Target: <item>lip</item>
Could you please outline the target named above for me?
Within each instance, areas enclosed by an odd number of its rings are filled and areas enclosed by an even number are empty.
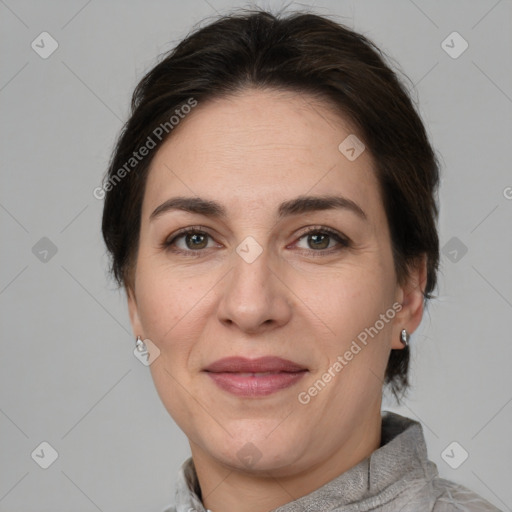
[[[207,367],[204,371],[219,373],[246,373],[269,372],[296,372],[308,369],[299,364],[289,360],[273,356],[259,357],[261,358],[251,359],[240,357],[230,357],[221,359],[216,361]]]
[[[309,371],[305,367],[292,361],[272,356],[267,356],[254,359],[249,359],[241,357],[232,357],[221,359],[210,365],[204,370],[218,387],[235,395],[249,397],[266,396],[293,385],[301,379]]]

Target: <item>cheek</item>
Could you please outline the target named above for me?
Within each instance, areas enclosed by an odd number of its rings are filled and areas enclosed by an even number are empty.
[[[167,331],[177,324],[182,314],[180,302],[174,298],[173,294],[169,293],[169,289],[165,280],[157,280],[150,275],[145,275],[139,280],[137,291],[140,318],[146,332],[146,336],[158,345],[162,344],[165,340]]]
[[[378,263],[372,266],[353,264],[336,271],[328,270],[308,274],[296,272],[290,285],[294,292],[317,316],[329,334],[326,339],[339,340],[343,343],[356,336],[364,328],[374,324],[385,311],[392,306],[393,296],[393,282],[389,276],[393,274]]]
[[[358,408],[357,403],[366,404],[376,396],[380,388],[389,355],[391,327],[395,313],[393,309],[394,295],[393,272],[378,263],[362,268],[351,267],[342,272],[323,278],[318,275],[311,282],[303,280],[304,285],[303,294],[308,297],[307,288],[311,299],[306,302],[329,329],[328,335],[319,337],[319,351],[326,355],[317,371],[325,376],[325,380],[331,382],[330,391],[324,395],[323,400],[331,407],[344,409],[350,405]],[[331,376],[325,374],[330,368]],[[319,377],[318,373],[312,381]]]
[[[220,277],[211,272],[207,275],[192,272],[194,270],[178,271],[165,265],[151,264],[149,259],[146,265],[140,267],[138,276],[137,291],[140,318],[146,336],[153,341],[160,351],[159,357],[150,367],[155,384],[162,400],[170,411],[176,409],[185,409],[190,405],[182,401],[183,397],[179,391],[182,385],[189,385],[191,376],[197,371],[199,341],[204,338],[208,322],[214,313],[215,285]],[[170,393],[171,388],[176,391]]]
[[[207,317],[208,297],[202,287],[198,286],[203,280],[196,278],[193,283],[174,272],[157,270],[156,266],[148,265],[138,271],[137,294],[140,318],[147,337],[153,341],[160,351],[159,356],[149,367],[156,390],[163,404],[180,428],[192,439],[197,438],[193,419],[195,411],[194,407],[196,402],[190,399],[191,388],[190,375],[191,354],[204,328],[204,323]]]
[[[171,339],[176,339],[176,333],[182,331],[184,326],[190,327],[191,320],[197,321],[198,317],[208,300],[207,291],[214,283],[209,284],[210,278],[203,279],[190,273],[186,275],[162,264],[152,264],[152,259],[147,259],[147,261],[139,266],[136,283],[140,317],[142,323],[147,330],[147,337],[153,336],[155,343],[165,344]]]
[[[326,386],[326,392],[318,392],[317,407],[345,414],[349,411],[360,412],[380,395],[385,370],[389,356],[391,327],[395,313],[393,307],[393,295],[383,285],[383,275],[379,281],[369,273],[365,276],[359,274],[358,279],[340,278],[338,282],[332,281],[322,298],[322,307],[318,309],[319,315],[334,334],[320,338],[317,353],[323,353],[326,358],[308,384],[322,389],[322,383],[317,383],[319,378]]]

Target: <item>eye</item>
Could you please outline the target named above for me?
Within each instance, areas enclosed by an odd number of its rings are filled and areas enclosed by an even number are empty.
[[[191,253],[197,253],[214,246],[209,245],[209,239],[213,240],[209,234],[198,226],[199,227],[193,227],[185,228],[172,235],[162,243],[162,248],[173,252],[182,253],[193,256]]]
[[[329,228],[320,226],[313,226],[303,233],[295,244],[300,249],[305,251],[313,256],[321,256],[342,250],[350,245],[349,240],[339,233]],[[219,245],[214,244],[212,236],[200,226],[194,226],[192,227],[184,228],[175,233],[165,240],[161,245],[162,249],[188,256],[200,256],[205,250]],[[307,247],[300,247],[300,243],[305,243]]]
[[[350,245],[348,239],[339,233],[326,227],[312,227],[302,234],[297,243],[298,247],[312,253],[326,253],[324,252],[332,253],[331,249],[337,251],[347,247]],[[303,239],[307,246],[300,247],[300,244]]]

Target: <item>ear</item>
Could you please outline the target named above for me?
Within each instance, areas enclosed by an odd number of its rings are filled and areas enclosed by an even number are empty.
[[[138,307],[134,290],[130,287],[126,288],[128,308],[131,326],[135,337],[140,335],[142,339],[145,339],[144,333],[142,327],[139,316]]]
[[[402,329],[406,329],[409,334],[412,334],[418,327],[422,319],[424,307],[424,294],[427,278],[427,256],[423,255],[413,264],[409,267],[409,274],[405,283],[399,286],[397,301],[402,305],[402,309],[397,313],[394,320],[391,349],[402,349],[405,347],[400,340],[400,336]]]

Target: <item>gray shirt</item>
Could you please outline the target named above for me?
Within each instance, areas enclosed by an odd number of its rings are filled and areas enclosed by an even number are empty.
[[[473,492],[463,486],[439,477],[436,465],[428,460],[425,440],[421,426],[418,422],[391,412],[383,412],[381,446],[368,457],[353,467],[309,494],[279,507],[271,512],[358,512],[369,511],[392,512],[447,512],[451,511],[480,512],[501,512],[497,508]],[[162,512],[206,512],[200,499],[201,493],[192,458],[188,458],[179,470],[176,488],[175,504]],[[221,509],[212,512],[223,512]]]

